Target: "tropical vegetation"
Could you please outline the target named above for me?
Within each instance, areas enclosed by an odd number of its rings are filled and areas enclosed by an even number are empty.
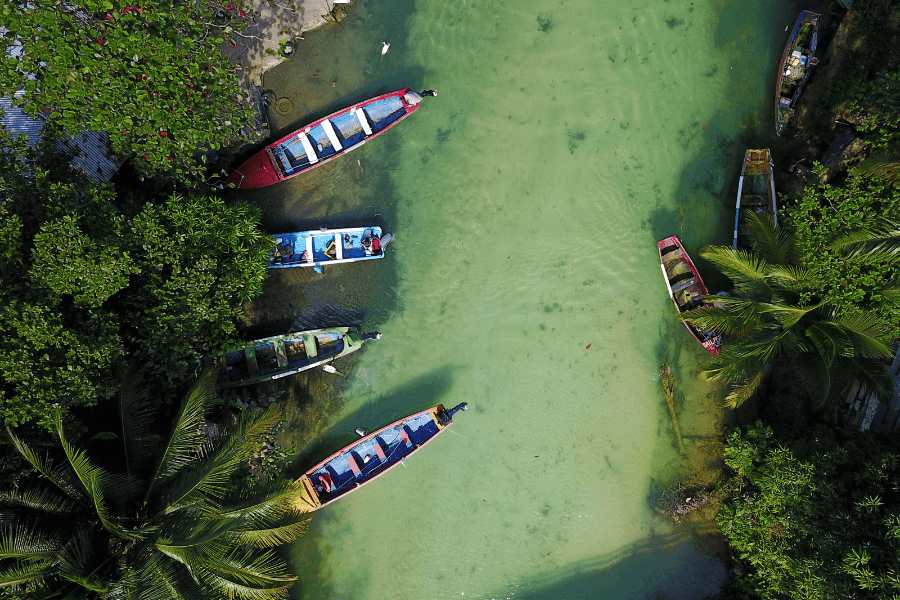
[[[19,594],[65,598],[78,597],[164,599],[212,597],[255,600],[282,598],[295,579],[271,548],[296,540],[304,531],[308,520],[298,508],[296,483],[270,479],[251,479],[240,476],[276,423],[278,414],[271,410],[211,421],[207,418],[215,397],[212,377],[204,375],[186,396],[167,437],[155,434],[160,430],[157,399],[138,394],[134,381],[123,395],[119,429],[114,439],[122,454],[106,453],[98,460],[69,440],[59,410],[55,414],[56,453],[38,451],[10,430],[11,443],[33,469],[33,476],[23,477],[16,486],[0,492],[0,584]]]
[[[233,341],[244,304],[261,292],[270,241],[258,228],[259,211],[245,204],[227,204],[218,196],[194,193],[152,196],[148,199],[116,192],[112,185],[93,182],[71,172],[49,147],[31,151],[7,138],[0,139],[0,228],[3,232],[0,259],[0,417],[7,426],[35,422],[54,428],[52,406],[70,408],[92,406],[117,395],[119,370],[128,364],[143,367],[165,397],[191,378],[202,356],[219,351]]]
[[[221,46],[239,37],[248,15],[233,3],[226,6],[212,0],[185,3],[172,0],[69,0],[35,0],[27,2],[3,2],[0,6],[1,40],[11,51],[0,54],[0,96],[13,99],[31,115],[43,114],[49,124],[73,135],[88,130],[105,132],[115,155],[129,159],[138,172],[188,180],[205,174],[206,152],[234,143],[252,119],[251,105],[243,97],[236,69],[221,52]]]
[[[787,445],[778,441],[769,427],[757,424],[743,433],[736,431],[729,436],[724,458],[729,472],[724,486],[729,496],[718,514],[717,524],[738,557],[747,568],[739,567],[735,588],[762,599],[879,600],[900,597],[900,471],[900,454],[892,442],[871,437],[841,435],[827,429],[815,430]]]
[[[792,373],[802,380],[813,400],[820,404],[834,400],[856,380],[862,380],[879,389],[887,389],[889,384],[883,360],[891,356],[892,333],[866,312],[834,291],[833,282],[821,280],[822,263],[818,262],[819,252],[804,253],[790,227],[776,228],[773,221],[748,211],[746,219],[753,250],[732,249],[729,245],[706,248],[701,255],[731,281],[731,295],[713,297],[714,306],[695,309],[684,316],[698,327],[717,331],[728,338],[721,351],[705,371],[710,378],[728,384],[726,402],[734,408],[753,396],[777,362],[787,363]],[[900,262],[893,246],[879,244],[880,235],[858,230],[847,232],[843,238],[833,238],[829,249],[847,264],[879,264],[887,271]],[[886,305],[889,314],[893,312],[900,293],[900,283],[889,278],[868,279],[868,293]],[[865,282],[858,282],[856,287],[866,287]]]

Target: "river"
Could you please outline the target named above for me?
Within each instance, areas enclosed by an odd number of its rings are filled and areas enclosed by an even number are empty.
[[[304,465],[352,440],[354,427],[373,428],[433,403],[470,403],[450,432],[385,477],[316,514],[309,534],[291,549],[297,599],[692,599],[716,592],[726,574],[713,542],[694,528],[673,526],[654,513],[649,499],[656,486],[704,471],[718,450],[722,417],[716,394],[698,375],[706,357],[677,321],[657,265],[655,240],[676,232],[695,255],[704,244],[730,239],[734,184],[745,145],[769,142],[772,71],[796,5],[780,0],[523,0],[507,1],[368,0],[355,2],[348,20],[306,35],[292,58],[269,73],[263,83],[274,92],[273,128],[282,131],[359,99],[401,87],[436,88],[440,95],[390,133],[346,157],[277,187],[242,196],[262,206],[265,225],[273,231],[377,222],[398,236],[384,261],[336,267],[323,274],[273,272],[263,297],[249,310],[253,324],[272,330],[353,320],[382,331],[385,338],[337,365],[345,376],[317,374],[299,378],[306,413],[299,454]],[[679,455],[657,375],[660,363],[672,364],[683,395],[677,408],[688,451]]]

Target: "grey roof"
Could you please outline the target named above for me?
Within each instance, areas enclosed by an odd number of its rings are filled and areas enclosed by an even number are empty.
[[[96,181],[107,181],[117,172],[123,161],[112,157],[108,150],[108,135],[102,132],[86,131],[58,142],[57,146],[63,153],[71,156],[70,163],[73,167]],[[11,99],[0,97],[0,124],[14,136],[25,136],[28,145],[32,147],[39,142],[45,121],[39,117],[30,117],[20,108],[14,105]]]

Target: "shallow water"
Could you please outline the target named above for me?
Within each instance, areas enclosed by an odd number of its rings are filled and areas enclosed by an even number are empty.
[[[395,130],[343,159],[280,186],[245,196],[260,203],[272,231],[375,222],[398,234],[386,261],[332,268],[323,276],[293,272],[271,274],[265,297],[251,307],[252,322],[262,329],[357,320],[384,332],[384,339],[339,365],[345,378],[316,374],[295,382],[309,392],[304,464],[351,440],[354,426],[372,428],[429,405],[470,402],[451,430],[386,477],[316,514],[310,534],[292,550],[297,598],[403,599],[697,598],[717,590],[725,568],[695,535],[655,517],[649,502],[652,486],[703,466],[722,419],[713,391],[696,377],[704,357],[675,318],[656,260],[655,240],[675,232],[696,252],[703,244],[728,239],[735,179],[745,144],[767,142],[772,66],[795,6],[779,0],[712,0],[451,2],[387,0],[355,3],[348,21],[305,36],[295,58],[271,72],[264,83],[278,96],[272,124],[284,130],[361,98],[404,86],[439,89],[440,95]],[[663,361],[673,365],[685,397],[678,407],[688,452],[678,455],[656,374]],[[380,58],[381,40],[391,41],[390,53]]]

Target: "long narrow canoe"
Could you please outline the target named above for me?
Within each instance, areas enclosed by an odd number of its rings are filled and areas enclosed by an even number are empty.
[[[380,226],[334,229],[324,229],[273,235],[276,246],[268,265],[269,269],[278,269],[310,267],[321,273],[324,266],[380,259],[384,257],[384,250],[393,238],[390,234],[384,234]]]
[[[270,144],[252,156],[231,174],[226,183],[231,188],[250,189],[267,187],[297,176],[313,169],[349,152],[378,137],[411,115],[420,108],[423,96],[409,88],[405,88],[366,100],[342,109],[298,129]]]
[[[440,404],[395,421],[355,441],[329,456],[308,470],[298,481],[301,488],[300,508],[305,511],[317,510],[358,489],[394,468],[412,454],[422,448],[451,426],[455,412],[467,409],[467,403],[461,403],[448,410]]]
[[[663,276],[670,296],[679,315],[687,311],[703,306],[712,305],[704,299],[709,293],[698,271],[690,257],[684,249],[679,238],[673,235],[661,240],[657,244]],[[706,351],[714,356],[720,354],[721,336],[714,332],[702,330],[682,319],[687,330]]]
[[[776,132],[779,136],[789,120],[818,60],[815,56],[818,43],[818,22],[820,17],[818,13],[804,10],[798,16],[794,24],[779,63],[775,89],[775,122]]]
[[[751,210],[761,215],[766,215],[773,220],[774,224],[778,226],[777,201],[774,179],[774,166],[772,157],[769,149],[746,149],[737,191],[732,248],[742,247],[747,248],[748,244],[742,235],[741,226],[741,219],[742,211]]]
[[[359,350],[366,341],[380,338],[381,333],[368,333],[357,337],[351,334],[348,326],[304,331],[255,340],[244,347],[227,353],[221,360],[219,384],[225,388],[244,386],[287,377],[325,364]]]

